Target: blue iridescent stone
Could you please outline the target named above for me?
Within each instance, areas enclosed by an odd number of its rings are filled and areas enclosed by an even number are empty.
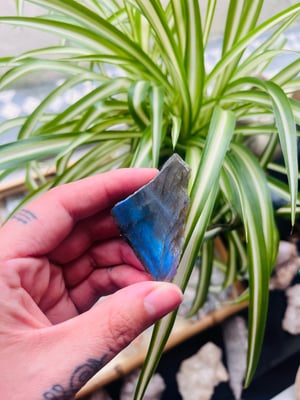
[[[189,198],[187,192],[187,188],[190,172],[188,165],[181,159],[179,155],[175,154],[169,158],[155,178],[130,196],[116,204],[112,210],[112,213],[116,222],[120,229],[122,235],[132,248],[137,256],[140,260],[147,271],[157,280],[171,280],[175,275],[182,251],[184,230],[186,218],[189,206]]]

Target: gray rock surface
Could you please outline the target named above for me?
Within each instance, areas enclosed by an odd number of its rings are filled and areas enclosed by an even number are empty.
[[[162,377],[158,374],[154,374],[151,379],[144,395],[143,400],[159,400],[165,388],[165,383]],[[120,400],[133,400],[135,391],[137,382],[139,377],[140,371],[136,370],[127,376],[121,390],[120,396]]]
[[[222,350],[212,342],[208,342],[194,355],[181,363],[177,376],[178,387],[183,400],[210,400],[213,394],[215,386],[217,386],[220,382],[228,380],[228,374],[222,362]]]
[[[291,286],[286,292],[288,304],[285,313],[282,323],[283,329],[288,332],[295,335],[300,333],[300,284],[296,284],[298,285]]]
[[[240,400],[243,388],[243,382],[245,374],[247,358],[248,338],[248,331],[246,321],[240,316],[234,316],[222,323],[222,329],[224,340],[227,364],[229,375],[229,383],[234,395],[235,400]]]

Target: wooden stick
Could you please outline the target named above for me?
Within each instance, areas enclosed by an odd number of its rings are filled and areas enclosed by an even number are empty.
[[[20,178],[18,179],[16,178],[3,183],[0,183],[0,200],[3,199],[19,194],[21,194],[27,192],[27,189],[25,183],[24,178]],[[48,170],[43,172],[44,178],[48,179],[54,176],[55,174],[54,168],[50,170]]]

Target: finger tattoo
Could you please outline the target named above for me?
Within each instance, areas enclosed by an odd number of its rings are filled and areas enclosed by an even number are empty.
[[[12,219],[16,220],[24,225],[29,223],[33,221],[38,219],[36,215],[31,211],[29,209],[23,208],[22,209],[12,216]]]
[[[67,388],[60,384],[54,384],[47,392],[43,393],[42,400],[69,400],[73,399],[75,395],[89,379],[93,376],[106,364],[108,358],[105,354],[100,360],[94,359],[88,359],[86,363],[83,364],[76,367],[71,376]]]

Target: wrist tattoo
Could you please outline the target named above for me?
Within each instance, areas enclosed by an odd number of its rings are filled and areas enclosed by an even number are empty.
[[[31,211],[27,209],[24,208],[20,210],[17,213],[12,216],[12,218],[25,225],[33,221],[38,219],[36,215]]]
[[[75,395],[89,379],[97,373],[106,363],[108,358],[105,354],[100,360],[94,359],[88,359],[86,363],[79,366],[75,369],[71,376],[67,388],[59,384],[54,384],[51,389],[43,393],[42,400],[69,400],[73,399]]]

